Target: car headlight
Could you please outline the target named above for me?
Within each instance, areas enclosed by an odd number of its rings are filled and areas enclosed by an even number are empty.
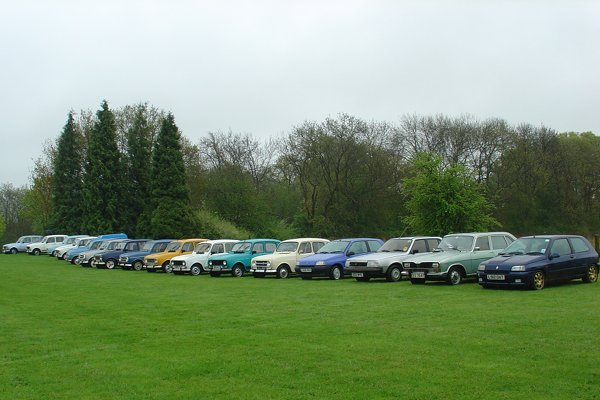
[[[478,271],[484,271],[485,269],[485,264],[479,264],[478,269]]]
[[[256,267],[256,261],[252,260],[251,265],[253,268]]]
[[[405,262],[404,264],[403,262],[403,267],[406,269],[411,268],[411,263],[409,262]]]
[[[212,261],[208,261],[208,265],[211,266],[212,266]]]
[[[350,267],[350,260],[347,260],[345,263],[345,267],[347,268]]]
[[[182,261],[182,266],[185,267],[186,265],[186,261]]]
[[[367,267],[374,268],[379,267],[378,263],[376,261],[372,260],[367,262]]]
[[[227,261],[223,261],[223,266],[227,266]]]
[[[326,265],[324,261],[318,261],[314,264],[317,266],[322,266]]]
[[[440,264],[436,262],[432,263],[432,268],[434,272],[439,272],[440,270]]]
[[[525,265],[516,265],[511,267],[511,271],[520,272],[524,272],[525,270]]]

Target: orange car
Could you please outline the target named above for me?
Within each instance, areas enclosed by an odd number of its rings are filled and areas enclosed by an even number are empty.
[[[144,257],[144,265],[147,272],[154,272],[158,270],[161,270],[166,273],[171,273],[170,261],[173,257],[187,254],[191,254],[197,244],[203,242],[208,241],[208,239],[182,239],[180,240],[172,241],[167,247],[164,252],[151,254]]]

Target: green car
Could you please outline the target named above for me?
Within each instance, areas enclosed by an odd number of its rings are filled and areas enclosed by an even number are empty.
[[[408,275],[413,284],[421,284],[428,280],[435,281],[445,281],[452,285],[459,285],[466,277],[477,277],[477,270],[480,263],[496,256],[505,248],[516,239],[512,234],[505,232],[488,232],[484,233],[466,233],[450,234],[445,236],[433,253],[418,255],[406,259],[403,263],[403,274]]]
[[[221,254],[209,257],[207,268],[211,277],[217,277],[224,273],[230,274],[234,277],[240,277],[250,271],[252,258],[259,256],[273,253],[276,249],[280,241],[275,239],[252,239],[239,242],[235,244],[230,252],[225,254]]]

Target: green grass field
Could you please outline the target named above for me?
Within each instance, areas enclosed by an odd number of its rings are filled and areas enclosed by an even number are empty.
[[[470,282],[454,288],[441,284],[413,285],[405,281],[398,283],[287,279],[219,278],[164,275],[132,271],[83,269],[46,256],[0,255],[0,399],[311,399],[359,399],[372,398],[435,399],[600,399],[600,351],[598,346],[600,285],[577,281],[538,292],[510,290],[485,290]]]

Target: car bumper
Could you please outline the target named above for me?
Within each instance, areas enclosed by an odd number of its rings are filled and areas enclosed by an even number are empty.
[[[172,265],[171,267],[173,272],[184,272],[182,273],[190,272],[190,270],[191,268],[187,266],[176,265]]]
[[[385,277],[385,273],[382,268],[359,268],[353,267],[355,268],[346,268],[344,272],[346,276],[356,277],[360,277],[377,278]]]
[[[227,266],[209,266],[207,270],[210,272],[218,272],[216,273],[223,272],[231,272],[231,267]]]
[[[249,271],[254,274],[269,275],[275,275],[277,274],[277,270],[276,269],[258,268],[253,268]]]
[[[488,272],[478,272],[478,283],[483,286],[529,286],[533,278],[533,274],[530,272],[521,272],[499,273],[495,273],[492,271]]]
[[[305,276],[316,277],[328,277],[330,272],[331,266],[320,266],[304,267],[300,266],[295,268],[295,272],[301,277]]]
[[[446,280],[447,275],[447,271],[441,272],[435,272],[430,270],[418,269],[411,269],[409,270],[404,270],[403,275],[407,276],[412,279],[422,279],[434,281],[441,281]]]

